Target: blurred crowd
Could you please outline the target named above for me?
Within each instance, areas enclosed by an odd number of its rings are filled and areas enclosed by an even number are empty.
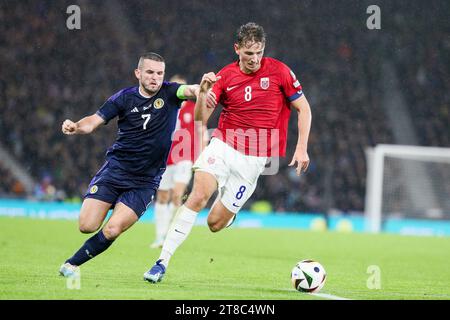
[[[21,182],[15,178],[11,171],[7,169],[3,166],[1,162],[0,163],[0,195],[5,194],[14,194],[18,196],[24,196],[26,195],[25,188]]]
[[[366,24],[368,3],[362,1],[345,3],[285,0],[249,1],[244,3],[236,0],[223,1],[113,1],[120,12],[112,18],[106,8],[108,1],[79,1],[82,17],[80,30],[66,29],[67,8],[73,1],[24,0],[0,4],[0,58],[2,66],[0,74],[0,140],[39,183],[33,197],[40,198],[76,201],[82,197],[91,178],[103,163],[105,151],[115,139],[117,129],[113,122],[88,136],[63,136],[60,129],[62,121],[67,118],[77,120],[96,111],[106,99],[121,88],[137,84],[132,73],[140,53],[153,50],[165,56],[167,77],[176,73],[185,74],[190,83],[198,83],[203,72],[216,71],[236,59],[233,46],[236,28],[250,20],[262,24],[268,36],[265,54],[285,62],[296,74],[311,105],[313,121],[309,143],[310,166],[307,173],[297,178],[294,169],[288,167],[297,139],[297,114],[293,111],[290,121],[287,158],[281,159],[279,174],[272,176],[261,176],[255,193],[244,209],[264,201],[276,212],[322,212],[334,209],[345,212],[362,211],[364,207],[366,169],[365,148],[381,143],[395,143],[381,104],[380,76],[382,59],[394,59],[409,103],[413,106],[422,145],[449,146],[449,35],[443,33],[445,20],[428,20],[427,15],[447,13],[450,6],[442,1],[439,6],[412,8],[405,2],[403,11],[400,4],[385,4],[397,13],[383,25],[381,30],[368,30]],[[10,175],[1,168],[0,194],[16,195]],[[216,124],[218,113],[210,120],[210,128]],[[52,193],[41,192],[43,186]]]
[[[394,53],[397,69],[401,80],[401,88],[405,95],[408,104],[414,106],[412,114],[421,145],[450,147],[450,141],[450,23],[448,17],[449,4],[444,5],[437,1],[428,3],[428,10],[422,11],[420,19],[415,19],[415,12],[409,11],[395,15],[395,29],[397,48]]]

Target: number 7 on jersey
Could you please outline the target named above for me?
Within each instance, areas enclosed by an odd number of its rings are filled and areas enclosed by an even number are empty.
[[[147,126],[148,123],[151,117],[151,114],[144,114],[143,113],[142,118],[145,119],[143,126],[143,129],[146,130]]]

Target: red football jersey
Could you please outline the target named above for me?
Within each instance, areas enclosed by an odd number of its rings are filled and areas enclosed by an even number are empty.
[[[199,154],[201,146],[201,141],[194,142],[197,135],[194,135],[194,116],[195,102],[187,100],[189,101],[184,101],[179,112],[176,128],[173,134],[172,140],[172,144],[167,163],[167,165],[172,165],[184,160],[191,160],[193,163]]]
[[[295,100],[302,95],[302,88],[294,73],[282,62],[273,58],[265,57],[261,59],[261,67],[256,73],[244,74],[239,67],[239,62],[229,64],[219,71],[217,75],[222,77],[214,85],[212,89],[216,96],[218,102],[224,106],[220,116],[218,127],[213,133],[213,137],[217,137],[239,151],[247,155],[260,156],[285,156],[287,140],[287,130],[290,113],[290,102]]]

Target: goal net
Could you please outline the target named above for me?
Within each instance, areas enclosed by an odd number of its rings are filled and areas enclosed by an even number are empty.
[[[366,150],[367,166],[365,213],[368,230],[372,232],[381,232],[383,222],[390,218],[406,218],[417,219],[450,220],[450,148],[426,147],[394,145],[380,145]]]

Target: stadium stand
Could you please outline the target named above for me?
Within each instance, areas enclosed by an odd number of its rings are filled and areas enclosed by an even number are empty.
[[[329,2],[325,8],[320,2],[286,0],[281,7],[278,1],[246,2],[231,0],[220,10],[216,10],[217,3],[200,1],[174,2],[130,0],[119,4],[134,32],[127,40],[119,38],[101,2],[81,2],[83,17],[81,30],[71,31],[65,27],[67,1],[23,1],[0,4],[2,25],[0,32],[0,58],[3,64],[0,76],[0,133],[1,141],[11,153],[41,184],[50,180],[56,191],[42,199],[61,200],[82,196],[91,178],[103,161],[105,150],[115,139],[116,127],[111,124],[88,136],[66,137],[59,132],[62,121],[67,118],[76,120],[95,111],[108,97],[121,88],[135,84],[129,65],[133,65],[139,53],[150,50],[161,53],[167,61],[167,74],[185,73],[191,82],[198,82],[204,72],[220,68],[235,59],[232,47],[235,30],[241,24],[253,19],[264,27],[268,35],[266,54],[284,61],[298,76],[312,107],[313,119],[309,148],[311,163],[307,174],[297,177],[292,169],[287,167],[296,142],[296,112],[290,119],[287,157],[282,159],[278,176],[262,176],[254,195],[245,207],[249,209],[255,201],[268,200],[275,212],[322,212],[334,209],[345,212],[363,211],[364,203],[366,168],[364,148],[381,143],[395,143],[380,104],[380,61],[392,54],[395,60],[402,87],[417,116],[416,129],[422,133],[420,145],[449,146],[450,72],[450,38],[442,32],[443,18],[435,20],[430,28],[417,27],[418,40],[410,39],[411,33],[403,32],[413,27],[415,23],[428,23],[427,16],[443,16],[432,6],[398,10],[394,21],[389,21],[395,31],[382,34],[395,44],[383,52],[374,33],[383,31],[368,31],[365,25],[367,3],[363,1],[356,6]],[[0,194],[14,195],[12,177],[0,167]],[[409,19],[417,16],[416,9],[425,15],[419,19]],[[126,52],[125,59],[117,52]]]

